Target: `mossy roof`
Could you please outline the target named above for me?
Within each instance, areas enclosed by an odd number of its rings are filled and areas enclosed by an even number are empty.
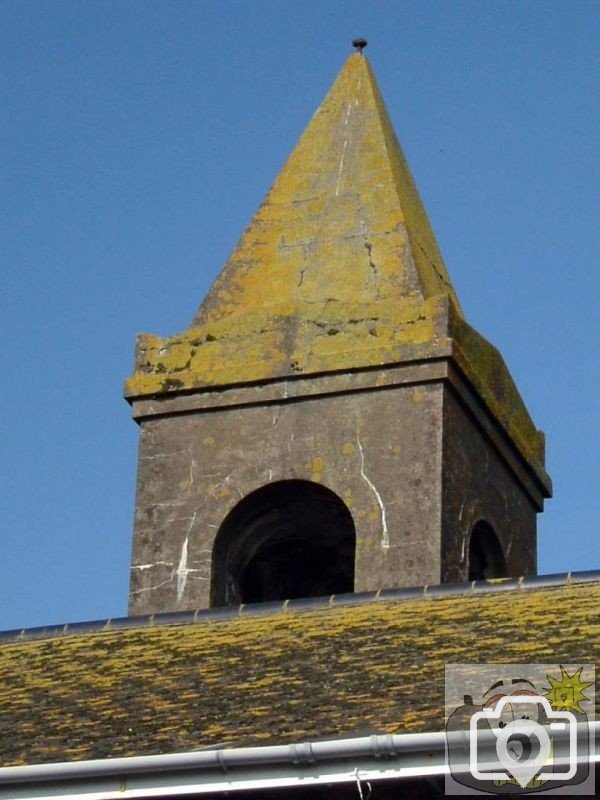
[[[444,667],[447,662],[495,662],[588,663],[600,660],[600,579],[527,587],[515,582],[480,591],[442,592],[408,597],[350,598],[352,602],[279,608],[248,607],[240,614],[210,615],[193,623],[167,617],[100,626],[94,631],[3,635],[0,651],[2,765],[49,762],[186,751],[225,743],[235,746],[284,743],[373,733],[434,731],[443,728]]]

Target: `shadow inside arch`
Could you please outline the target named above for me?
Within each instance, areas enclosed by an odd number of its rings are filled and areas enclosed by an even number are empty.
[[[505,556],[501,545],[496,533],[491,525],[484,520],[480,520],[474,526],[470,536],[468,562],[468,581],[507,577],[508,573]]]
[[[211,606],[233,605],[353,592],[356,536],[353,519],[347,506],[335,493],[319,484],[301,480],[286,480],[266,485],[243,498],[226,517],[217,534],[213,550],[211,576]]]

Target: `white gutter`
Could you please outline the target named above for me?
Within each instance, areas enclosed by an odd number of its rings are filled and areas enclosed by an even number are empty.
[[[286,745],[193,751],[184,753],[0,768],[0,800],[42,800],[46,798],[77,800],[121,800],[168,797],[172,798],[211,793],[350,782],[432,777],[448,775],[446,744],[449,736],[468,752],[468,733],[436,733],[385,735]],[[479,737],[482,751],[495,754],[495,737],[485,734]],[[590,723],[592,741],[600,742],[600,723]],[[591,749],[590,761],[600,764],[600,746]],[[469,770],[468,757],[460,769]]]

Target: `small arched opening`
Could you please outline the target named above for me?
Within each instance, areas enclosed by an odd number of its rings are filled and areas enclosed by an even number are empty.
[[[211,606],[220,606],[346,593],[354,591],[355,529],[351,514],[342,500],[330,490],[318,484],[300,480],[289,480],[271,484],[255,491],[243,499],[228,515],[218,531],[213,549],[211,577]]]
[[[474,525],[469,542],[468,569],[468,581],[507,577],[507,571],[506,560],[499,540],[492,526],[484,520],[480,520]]]

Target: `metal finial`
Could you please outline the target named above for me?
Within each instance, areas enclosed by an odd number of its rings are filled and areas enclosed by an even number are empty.
[[[360,54],[363,50],[367,45],[368,44],[367,40],[361,37],[362,38],[355,38],[352,42],[352,44]]]

